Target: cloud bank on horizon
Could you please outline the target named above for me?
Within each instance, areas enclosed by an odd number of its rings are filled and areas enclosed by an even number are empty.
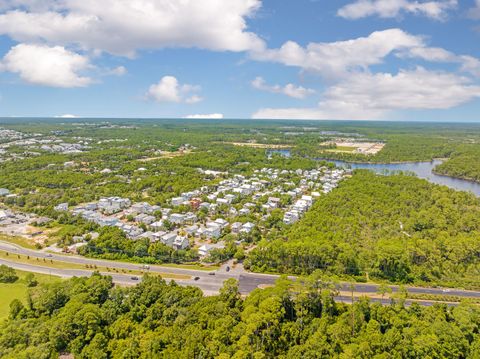
[[[440,112],[457,119],[461,115],[473,118],[475,110],[480,107],[480,52],[464,38],[478,39],[477,22],[480,18],[480,0],[460,2],[456,0],[344,0],[328,4],[303,0],[282,4],[265,0],[106,0],[100,3],[93,0],[0,0],[0,44],[4,54],[0,56],[1,91],[3,99],[0,115],[26,115],[16,96],[21,93],[31,101],[31,109],[41,116],[57,113],[77,113],[82,116],[124,115],[128,105],[135,116],[200,118],[307,119],[401,119],[410,116],[437,116]],[[85,98],[91,101],[86,108],[80,101]],[[323,14],[319,20],[314,10]]]

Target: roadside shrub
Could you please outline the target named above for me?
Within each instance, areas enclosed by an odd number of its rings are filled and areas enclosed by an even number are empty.
[[[0,283],[12,283],[18,280],[18,277],[14,269],[9,267],[5,265],[1,265],[0,268]]]

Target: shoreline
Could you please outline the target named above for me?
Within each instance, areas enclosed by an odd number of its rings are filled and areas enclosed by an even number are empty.
[[[414,161],[416,160],[408,161],[400,161],[380,162],[358,161],[354,161],[338,159],[328,158],[314,158],[312,159],[317,161],[338,162],[342,162],[348,164],[354,164],[377,165],[395,165],[408,164],[431,163],[437,161],[443,162],[447,160],[449,159],[441,158],[435,158],[431,160],[420,160]]]
[[[470,177],[454,176],[442,173],[435,171],[435,169],[432,169],[432,173],[438,176],[445,177],[467,181],[472,183],[479,184],[480,186],[480,180],[477,180]]]
[[[429,161],[406,161],[384,162],[377,162],[355,161],[336,160],[323,158],[314,159],[318,161],[323,161],[331,163],[339,162],[346,165],[350,164],[354,165],[377,166],[401,165],[418,164],[429,164],[433,165],[435,161],[439,163],[431,168],[431,173],[436,176],[446,178],[446,179],[464,181],[470,184],[475,185],[480,185],[480,181],[472,178],[466,177],[454,176],[442,173],[435,170],[437,166],[448,160],[444,158],[435,158]],[[460,191],[464,191],[468,192],[468,190],[463,189],[455,187],[449,186],[449,187]],[[374,168],[363,168],[366,169],[374,170]],[[429,181],[433,183],[429,178],[425,178]],[[477,196],[480,197],[480,194]]]

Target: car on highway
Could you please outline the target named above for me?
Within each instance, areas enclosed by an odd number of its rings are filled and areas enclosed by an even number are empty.
[[[45,257],[48,257],[49,258],[53,256],[53,255],[49,253],[45,255],[47,256]]]
[[[197,276],[193,279],[196,281],[197,281],[201,278]]]
[[[134,280],[138,280],[140,279],[136,276],[132,276],[131,279]]]
[[[209,272],[208,275],[213,276],[215,275],[215,272]]]

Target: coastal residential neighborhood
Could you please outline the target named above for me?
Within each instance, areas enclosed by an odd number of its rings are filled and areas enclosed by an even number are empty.
[[[92,139],[88,138],[71,138],[67,142],[59,136],[65,135],[60,131],[54,131],[47,135],[36,133],[21,132],[0,127],[0,163],[7,161],[20,160],[31,157],[37,157],[44,153],[75,154],[81,153],[91,148]]]
[[[234,237],[238,246],[243,243],[248,247],[252,242],[251,237],[255,231],[262,231],[265,223],[273,213],[281,216],[281,220],[287,227],[299,221],[312,206],[317,198],[333,190],[345,176],[350,175],[348,170],[324,167],[311,170],[282,170],[270,168],[257,169],[250,177],[237,174],[231,176],[226,172],[206,171],[199,169],[205,175],[219,177],[218,185],[204,186],[192,191],[181,193],[162,205],[145,202],[132,202],[129,198],[115,197],[103,197],[97,201],[71,206],[67,203],[60,203],[53,207],[56,212],[65,212],[93,223],[99,227],[117,227],[131,240],[147,239],[152,243],[158,242],[175,250],[193,250],[202,258],[206,258],[213,249],[225,249],[223,238],[227,234]],[[0,231],[26,235],[26,231],[19,230],[19,225],[25,227],[34,222],[44,224],[48,219],[26,214],[17,214],[9,210],[5,210],[0,213]],[[72,242],[65,250],[75,252],[99,234],[95,231],[72,237]],[[0,196],[6,197],[12,195],[9,189],[1,188]],[[11,228],[15,224],[15,230]]]
[[[268,220],[273,210],[282,211],[284,225],[291,225],[298,221],[311,207],[317,198],[331,191],[349,172],[343,169],[331,169],[324,166],[314,170],[298,170],[294,171],[266,168],[255,170],[253,176],[234,175],[220,181],[217,186],[205,186],[193,191],[182,193],[161,206],[144,202],[132,203],[129,198],[113,197],[102,198],[98,201],[71,207],[66,203],[57,204],[54,209],[59,212],[66,211],[96,224],[100,227],[119,227],[131,240],[146,239],[152,242],[160,242],[169,247],[178,250],[195,249],[201,257],[205,257],[214,248],[225,248],[221,239],[224,234],[235,234],[238,245],[250,236],[255,229],[260,229],[263,221]],[[74,243],[74,248],[87,244],[83,237],[78,237],[80,243]],[[227,174],[215,173],[224,176]]]

